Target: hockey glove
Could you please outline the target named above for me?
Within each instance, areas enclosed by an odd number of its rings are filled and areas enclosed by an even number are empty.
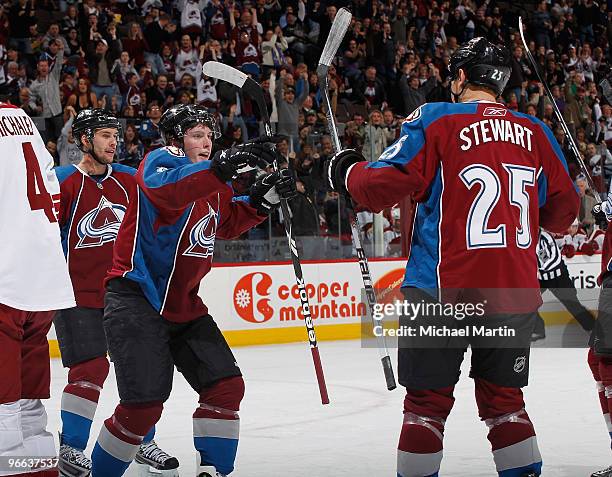
[[[595,220],[595,222],[602,230],[606,230],[608,226],[608,220],[606,214],[602,208],[602,204],[597,204],[593,207],[591,212]]]
[[[346,194],[349,192],[346,188],[346,175],[350,166],[358,162],[365,161],[365,158],[358,152],[352,149],[347,149],[339,152],[333,156],[329,160],[325,168],[326,174],[326,180],[330,188],[335,191],[341,193]]]
[[[226,182],[236,178],[240,174],[257,168],[255,167],[265,168],[275,160],[276,154],[271,143],[255,142],[247,142],[247,143],[239,145],[217,152],[212,160],[211,169],[221,181]]]
[[[292,173],[287,169],[282,169],[276,172],[264,175],[251,186],[249,194],[251,206],[257,209],[258,215],[268,215],[279,206],[281,198],[286,199],[290,199],[297,194],[295,180]]]

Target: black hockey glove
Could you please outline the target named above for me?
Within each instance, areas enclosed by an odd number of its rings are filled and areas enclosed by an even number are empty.
[[[596,204],[592,209],[591,213],[595,220],[595,222],[602,230],[606,230],[608,226],[608,221],[607,217],[605,213],[602,209],[602,204]]]
[[[212,160],[211,169],[221,181],[226,182],[236,178],[241,173],[255,169],[257,167],[264,168],[271,164],[276,156],[272,143],[258,142],[249,142],[239,145],[217,152]]]
[[[346,188],[346,175],[350,166],[358,162],[365,161],[365,158],[358,152],[352,149],[347,149],[341,151],[333,156],[329,160],[325,168],[326,180],[330,188],[335,191],[346,195],[348,192]]]
[[[282,169],[276,172],[264,175],[251,186],[249,193],[251,205],[256,208],[259,215],[268,215],[279,206],[281,198],[285,199],[289,199],[295,196],[297,192],[294,176],[288,169]]]

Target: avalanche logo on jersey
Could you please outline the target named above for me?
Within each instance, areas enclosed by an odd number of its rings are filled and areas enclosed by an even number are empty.
[[[190,241],[190,245],[183,254],[185,256],[191,256],[205,259],[213,256],[216,232],[218,221],[218,212],[213,209],[208,203],[208,213],[195,224],[192,229],[189,236]]]
[[[419,107],[416,109],[405,118],[403,122],[412,122],[420,118],[421,116],[421,107]]]
[[[75,248],[77,249],[82,248],[97,247],[109,242],[114,242],[125,214],[126,207],[122,205],[112,203],[102,195],[97,207],[84,215],[77,225],[77,233],[79,240]]]

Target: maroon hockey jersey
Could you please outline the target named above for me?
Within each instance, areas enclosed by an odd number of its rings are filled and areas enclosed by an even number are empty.
[[[75,294],[77,306],[96,308],[104,308],[104,280],[111,265],[115,240],[130,200],[136,192],[135,169],[119,164],[108,165],[107,174],[99,180],[89,176],[74,165],[63,166],[55,169],[60,183],[60,209],[59,218],[62,242]]]

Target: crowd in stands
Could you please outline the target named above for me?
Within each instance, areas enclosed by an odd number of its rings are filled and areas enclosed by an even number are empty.
[[[518,14],[526,16],[531,50],[568,124],[600,193],[607,191],[612,175],[612,110],[597,84],[610,73],[611,18],[606,2],[575,0],[509,3],[484,0],[359,0],[331,2],[308,0],[17,0],[0,6],[0,97],[21,107],[36,120],[58,165],[77,162],[80,157],[70,131],[71,120],[82,108],[101,107],[115,112],[125,124],[117,161],[137,167],[146,152],[163,144],[157,125],[165,108],[178,103],[201,103],[217,114],[223,133],[218,147],[226,147],[262,134],[257,106],[235,86],[202,75],[202,64],[213,59],[235,66],[254,78],[265,88],[267,104],[276,133],[285,136],[278,148],[297,174],[299,195],[293,202],[295,230],[301,236],[350,234],[343,199],[328,191],[322,178],[323,163],[334,152],[326,128],[316,67],[338,7],[349,6],[354,19],[329,73],[330,95],[344,146],[358,149],[372,162],[398,137],[402,119],[425,102],[450,101],[448,64],[451,54],[464,42],[480,35],[509,49],[512,55],[512,75],[501,100],[514,110],[536,116],[548,124],[566,156],[573,179],[585,184],[563,131],[526,55],[517,31]],[[589,197],[585,194],[580,220],[590,227]],[[396,214],[388,213],[385,220],[386,231],[393,231]],[[259,230],[263,238],[270,228],[281,233],[279,220],[273,227],[265,223]],[[237,192],[249,186],[249,177],[235,184]]]

